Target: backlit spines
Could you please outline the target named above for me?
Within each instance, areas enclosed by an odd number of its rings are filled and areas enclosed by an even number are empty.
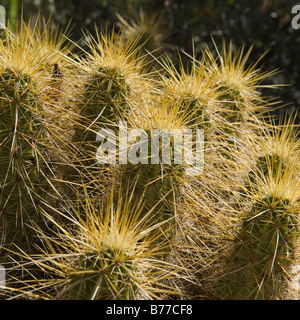
[[[287,287],[287,275],[291,270],[292,262],[294,258],[298,228],[298,208],[287,199],[280,199],[273,197],[265,197],[253,205],[249,213],[245,218],[241,226],[241,230],[236,239],[233,245],[232,254],[227,262],[230,270],[226,268],[218,284],[218,296],[222,299],[255,300],[253,299],[266,300],[279,298],[283,298]]]
[[[283,159],[271,157],[259,158],[257,172],[252,171],[249,184],[245,193],[246,198],[242,201],[239,210],[245,210],[236,235],[233,239],[233,243],[229,247],[229,253],[224,263],[224,269],[219,281],[217,291],[221,299],[259,299],[267,300],[279,298],[283,299],[287,294],[289,278],[297,249],[299,222],[299,208],[298,204],[299,190],[297,153],[290,157],[294,162],[283,163]]]
[[[2,142],[0,147],[1,163],[1,214],[4,220],[4,233],[7,233],[7,243],[16,241],[20,243],[29,241],[27,232],[32,233],[27,226],[34,222],[38,221],[38,216],[37,209],[42,190],[41,185],[44,178],[42,171],[45,170],[44,163],[44,159],[46,152],[43,143],[47,133],[43,123],[42,106],[38,98],[38,86],[30,76],[24,72],[7,68],[3,68],[0,76],[1,96],[1,112],[0,127]]]
[[[157,259],[164,251],[167,246],[167,239],[153,245],[157,238],[161,236],[159,229],[163,223],[158,224],[151,220],[151,211],[142,215],[143,201],[136,202],[129,191],[124,194],[120,191],[117,203],[112,193],[97,203],[86,194],[86,199],[70,212],[62,213],[68,220],[68,225],[61,225],[60,221],[52,217],[51,212],[56,208],[49,208],[43,214],[55,225],[57,232],[55,238],[40,230],[39,235],[44,239],[46,247],[40,249],[40,253],[33,256],[27,256],[27,266],[29,270],[34,266],[41,268],[48,276],[44,279],[33,279],[18,290],[22,295],[29,298],[71,300],[122,300],[163,298],[170,294],[181,295],[180,290],[172,287],[165,281],[182,277],[179,275],[185,270],[169,262],[165,262]]]
[[[187,297],[227,299],[270,299],[285,298],[293,264],[297,265],[299,146],[295,135],[288,128],[293,123],[284,123],[278,131],[261,118],[266,105],[261,93],[261,81],[271,74],[262,73],[257,62],[247,67],[251,51],[235,50],[232,44],[217,53],[216,58],[207,46],[200,54],[187,55],[189,62],[185,67],[179,57],[179,65],[173,64],[170,58],[154,59],[160,71],[147,72],[149,55],[145,58],[137,44],[142,37],[134,40],[124,29],[131,26],[125,23],[120,33],[96,31],[96,37],[86,32],[87,48],[78,56],[69,54],[69,45],[66,51],[61,38],[48,35],[49,29],[32,33],[25,25],[16,38],[8,34],[5,42],[0,41],[0,95],[1,221],[6,251],[13,262],[11,270],[21,268],[31,276],[29,281],[17,272],[15,289],[22,297],[54,299],[90,300]],[[101,148],[108,145],[102,135],[104,130],[114,136],[112,162],[106,157],[110,152]],[[197,156],[197,161],[190,164],[188,156]],[[104,203],[108,190],[112,193],[108,203]],[[186,137],[192,138],[192,144],[184,144]]]

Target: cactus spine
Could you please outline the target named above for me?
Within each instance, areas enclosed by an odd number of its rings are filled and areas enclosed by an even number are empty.
[[[121,300],[130,300],[134,299],[136,295],[135,272],[134,262],[127,253],[120,250],[112,249],[104,247],[100,255],[97,252],[88,254],[81,257],[78,264],[79,268],[78,273],[75,272],[70,283],[70,287],[67,298],[71,300],[110,300],[114,299]]]
[[[260,299],[267,300],[282,297],[286,289],[286,275],[291,269],[296,243],[298,228],[298,209],[294,203],[289,199],[272,196],[266,196],[254,203],[251,209],[242,224],[241,230],[236,239],[229,259],[227,262],[228,266],[218,285],[219,297],[223,299],[235,299],[239,300],[248,299]]]
[[[266,142],[270,146],[264,149],[264,154],[258,158],[255,168],[248,175],[249,182],[246,187],[246,197],[252,196],[254,200],[247,214],[245,214],[238,233],[231,248],[231,252],[226,262],[228,266],[222,274],[218,286],[221,299],[260,299],[267,300],[279,298],[284,298],[288,288],[288,279],[295,256],[299,229],[298,182],[297,172],[298,168],[298,142],[293,139],[289,127],[283,130],[279,130],[274,137],[270,137]]]
[[[40,145],[40,141],[44,139],[45,135],[41,113],[41,105],[37,98],[36,85],[32,79],[26,73],[5,69],[0,76],[1,103],[0,134],[2,143],[0,148],[1,166],[1,215],[6,226],[7,224],[7,241],[21,244],[28,235],[29,229],[27,225],[38,221],[37,209],[39,198],[36,194],[43,180],[42,169],[42,159],[45,154],[45,148]]]
[[[146,45],[155,45],[155,34],[148,38],[149,24],[142,14],[140,21],[147,27],[142,33],[138,25],[121,20],[123,35],[96,33],[96,39],[87,33],[89,51],[84,52],[86,57],[66,58],[60,38],[48,36],[49,29],[34,35],[26,27],[23,32],[24,40],[12,37],[0,41],[0,219],[6,247],[17,266],[27,259],[25,267],[35,265],[41,272],[29,269],[30,282],[18,272],[12,276],[17,280],[22,278],[17,287],[25,296],[55,299],[90,300],[154,298],[175,297],[213,297],[224,299],[274,299],[285,297],[292,265],[297,264],[299,205],[299,144],[292,144],[288,130],[279,135],[268,134],[269,126],[256,115],[263,110],[264,103],[259,91],[259,82],[269,74],[261,74],[256,63],[245,68],[251,49],[243,57],[243,49],[233,54],[231,45],[215,58],[207,47],[199,61],[192,55],[190,65],[183,67],[181,58],[177,67],[168,59],[154,60],[163,70],[154,72],[154,63],[141,55]],[[120,154],[116,153],[116,165],[97,163],[99,140],[97,134],[100,129],[110,129],[114,134],[122,120],[126,121],[128,130],[126,148],[119,137],[115,139],[115,148],[124,147],[128,157],[126,162],[120,161]],[[196,129],[205,129],[205,170],[195,177],[187,174],[192,165],[186,163],[183,135],[187,131],[195,133]],[[29,245],[34,235],[42,243],[40,256]],[[196,144],[193,140],[189,150],[195,159]],[[109,188],[112,193],[106,204],[103,196]],[[137,39],[130,40],[132,31],[139,31]],[[183,268],[184,280],[174,271]],[[18,247],[22,254],[12,253],[12,248]],[[7,261],[2,250],[0,263]],[[66,184],[75,186],[70,194]],[[54,194],[45,194],[51,185]],[[152,65],[153,74],[144,71]],[[47,42],[58,44],[48,49]],[[119,195],[113,192],[119,187]],[[174,275],[175,283],[169,281]]]
[[[158,230],[159,226],[151,224],[150,214],[142,214],[143,203],[134,201],[133,197],[134,189],[131,193],[127,190],[125,194],[120,190],[117,203],[114,199],[113,192],[98,203],[91,199],[85,189],[85,201],[80,203],[80,207],[72,209],[68,225],[61,225],[60,221],[52,217],[51,212],[43,211],[45,217],[51,221],[59,230],[54,238],[42,232],[40,236],[45,239],[48,250],[40,256],[33,257],[31,261],[33,265],[38,265],[47,273],[48,277],[44,282],[45,286],[41,287],[40,279],[30,285],[32,292],[26,288],[24,294],[30,297],[31,292],[42,298],[56,295],[57,299],[78,300],[125,300],[143,298],[156,298],[161,297],[170,292],[180,294],[176,289],[169,286],[164,280],[178,277],[180,273],[180,268],[156,259],[164,249],[165,242],[154,247],[153,243],[160,234]]]

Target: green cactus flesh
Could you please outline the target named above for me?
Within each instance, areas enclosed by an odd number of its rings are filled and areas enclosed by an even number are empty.
[[[205,104],[200,98],[196,98],[189,95],[188,95],[181,98],[182,111],[187,114],[189,120],[188,121],[188,126],[190,127],[195,126],[199,129],[207,129],[211,127],[211,124],[209,116],[207,113]]]
[[[128,107],[126,98],[128,97],[130,90],[128,85],[123,75],[118,71],[112,68],[100,68],[97,72],[89,77],[84,89],[84,102],[83,107],[79,113],[83,120],[82,126],[76,128],[75,137],[76,135],[76,141],[89,141],[93,142],[96,141],[96,133],[104,124],[109,125],[114,125],[127,111]],[[97,127],[95,123],[101,123],[101,126]],[[88,125],[89,130],[85,130]]]
[[[148,163],[128,164],[124,165],[124,169],[121,180],[122,188],[130,190],[134,188],[133,200],[139,202],[142,198],[143,207],[142,216],[151,210],[151,224],[162,223],[160,228],[163,235],[153,242],[154,246],[162,242],[166,239],[166,235],[170,239],[174,236],[175,232],[175,219],[174,221],[175,204],[178,203],[180,195],[180,184],[184,174],[185,168],[183,164],[176,164],[171,162],[170,164],[162,164],[162,144],[160,144],[159,149],[160,159],[160,163],[151,163],[152,158],[149,155]],[[172,160],[174,147],[171,141],[170,155]],[[161,256],[160,258],[165,258]]]
[[[39,201],[36,193],[41,183],[42,177],[40,173],[41,167],[40,159],[43,153],[43,148],[36,145],[44,137],[43,123],[43,119],[35,114],[41,107],[36,97],[35,90],[35,85],[27,74],[17,73],[7,69],[0,76],[0,157],[1,161],[0,174],[1,183],[0,196],[1,224],[2,230],[6,235],[6,243],[15,242],[21,247],[25,236],[28,238],[33,231],[27,225],[37,221],[38,217],[36,207]]]
[[[69,300],[129,300],[135,298],[137,287],[134,280],[135,270],[134,262],[130,259],[129,255],[121,250],[111,249],[105,249],[100,254],[97,252],[91,253],[80,257],[79,264],[79,271],[72,275],[68,292],[65,298]]]
[[[243,221],[240,232],[235,241],[224,272],[219,281],[218,288],[219,297],[223,299],[249,300],[258,299],[267,300],[277,298],[282,298],[285,291],[287,282],[285,278],[292,265],[298,229],[297,226],[297,218],[292,205],[289,200],[282,200],[275,197],[266,197],[254,204],[247,218]]]
[[[243,107],[244,100],[239,90],[235,89],[236,88],[231,88],[226,85],[219,88],[219,92],[222,94],[219,96],[219,100],[225,103],[226,109],[228,109],[228,111],[223,113],[224,116],[229,122],[237,124],[243,120],[242,109],[242,105]]]
[[[270,178],[275,180],[283,176],[287,169],[288,162],[280,157],[277,153],[270,153],[259,157],[256,163],[255,169],[250,171],[248,175],[249,181],[248,186],[247,184],[247,189],[253,188],[257,188],[257,183],[258,179],[264,181],[265,179],[270,180]]]
[[[96,153],[100,143],[96,141],[97,133],[100,129],[107,128],[114,131],[116,128],[116,124],[125,116],[128,111],[127,97],[130,91],[129,87],[123,75],[118,71],[112,68],[102,68],[90,76],[85,86],[83,96],[83,105],[79,113],[80,120],[75,129],[74,141],[78,146],[78,151],[79,155],[77,157],[80,161],[81,170],[85,170],[88,168],[89,172],[83,175],[97,175],[99,170],[96,159]],[[78,176],[77,171],[71,174],[76,180]]]

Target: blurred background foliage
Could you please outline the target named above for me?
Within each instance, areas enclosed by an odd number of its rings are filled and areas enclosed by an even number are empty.
[[[281,108],[276,111],[280,114],[286,111],[296,112],[300,104],[300,30],[294,30],[291,25],[291,21],[294,16],[291,11],[297,1],[287,0],[260,1],[254,0],[202,0],[198,1],[182,0],[84,0],[0,0],[7,9],[8,15],[13,20],[16,10],[16,4],[18,4],[18,16],[23,15],[26,20],[35,18],[39,14],[47,20],[51,15],[53,30],[59,26],[64,29],[71,20],[71,27],[70,38],[75,41],[81,46],[85,47],[85,40],[81,31],[87,29],[93,34],[96,26],[102,26],[109,30],[119,21],[117,14],[129,21],[136,18],[141,8],[148,15],[156,14],[156,18],[160,21],[161,32],[165,34],[166,52],[175,59],[177,55],[177,48],[191,54],[193,50],[193,41],[196,50],[200,50],[206,43],[213,50],[212,36],[220,49],[223,38],[227,41],[232,39],[234,46],[238,48],[244,45],[246,50],[254,43],[249,63],[256,61],[266,50],[270,50],[263,59],[263,70],[268,71],[278,68],[281,72],[267,80],[269,84],[288,84],[280,90],[272,89],[265,89],[265,94],[269,96],[276,96],[281,102]],[[300,123],[300,115],[296,119]]]

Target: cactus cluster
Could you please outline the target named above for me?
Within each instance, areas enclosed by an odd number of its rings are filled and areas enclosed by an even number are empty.
[[[45,28],[37,22],[33,31],[23,21],[13,34],[8,28],[0,40],[0,223],[1,232],[0,261],[8,273],[5,296],[11,298],[72,300],[193,299],[299,299],[293,287],[293,267],[298,265],[299,163],[297,132],[291,118],[277,126],[268,114],[270,107],[261,92],[261,81],[274,73],[261,71],[257,62],[248,66],[251,50],[235,51],[231,43],[220,50],[215,44],[216,55],[206,46],[199,55],[188,56],[190,62],[185,67],[179,55],[177,65],[167,53],[158,58],[148,53],[158,45],[160,37],[144,39],[154,19],[147,20],[142,12],[141,21],[143,32],[136,38],[134,31],[140,30],[137,23],[128,24],[122,17],[120,32],[96,31],[96,37],[86,32],[87,48],[80,54],[73,52],[71,44],[57,33],[52,35],[47,22]],[[120,124],[125,124],[126,141],[120,134]],[[100,155],[104,145],[116,148],[111,154],[108,149]],[[99,136],[99,132],[109,133],[107,137]]]
[[[35,51],[29,44],[23,30],[21,30],[19,39],[9,39],[5,44],[1,41],[0,85],[1,89],[0,104],[1,111],[0,128],[1,143],[0,147],[1,163],[1,188],[0,192],[1,214],[1,231],[5,239],[5,246],[10,247],[16,245],[28,250],[32,241],[34,223],[41,223],[42,217],[39,213],[39,208],[47,183],[46,175],[50,176],[49,152],[47,141],[50,132],[45,122],[45,114],[43,110],[46,104],[43,94],[45,87],[46,70],[42,71],[37,68],[37,62],[34,57]]]

